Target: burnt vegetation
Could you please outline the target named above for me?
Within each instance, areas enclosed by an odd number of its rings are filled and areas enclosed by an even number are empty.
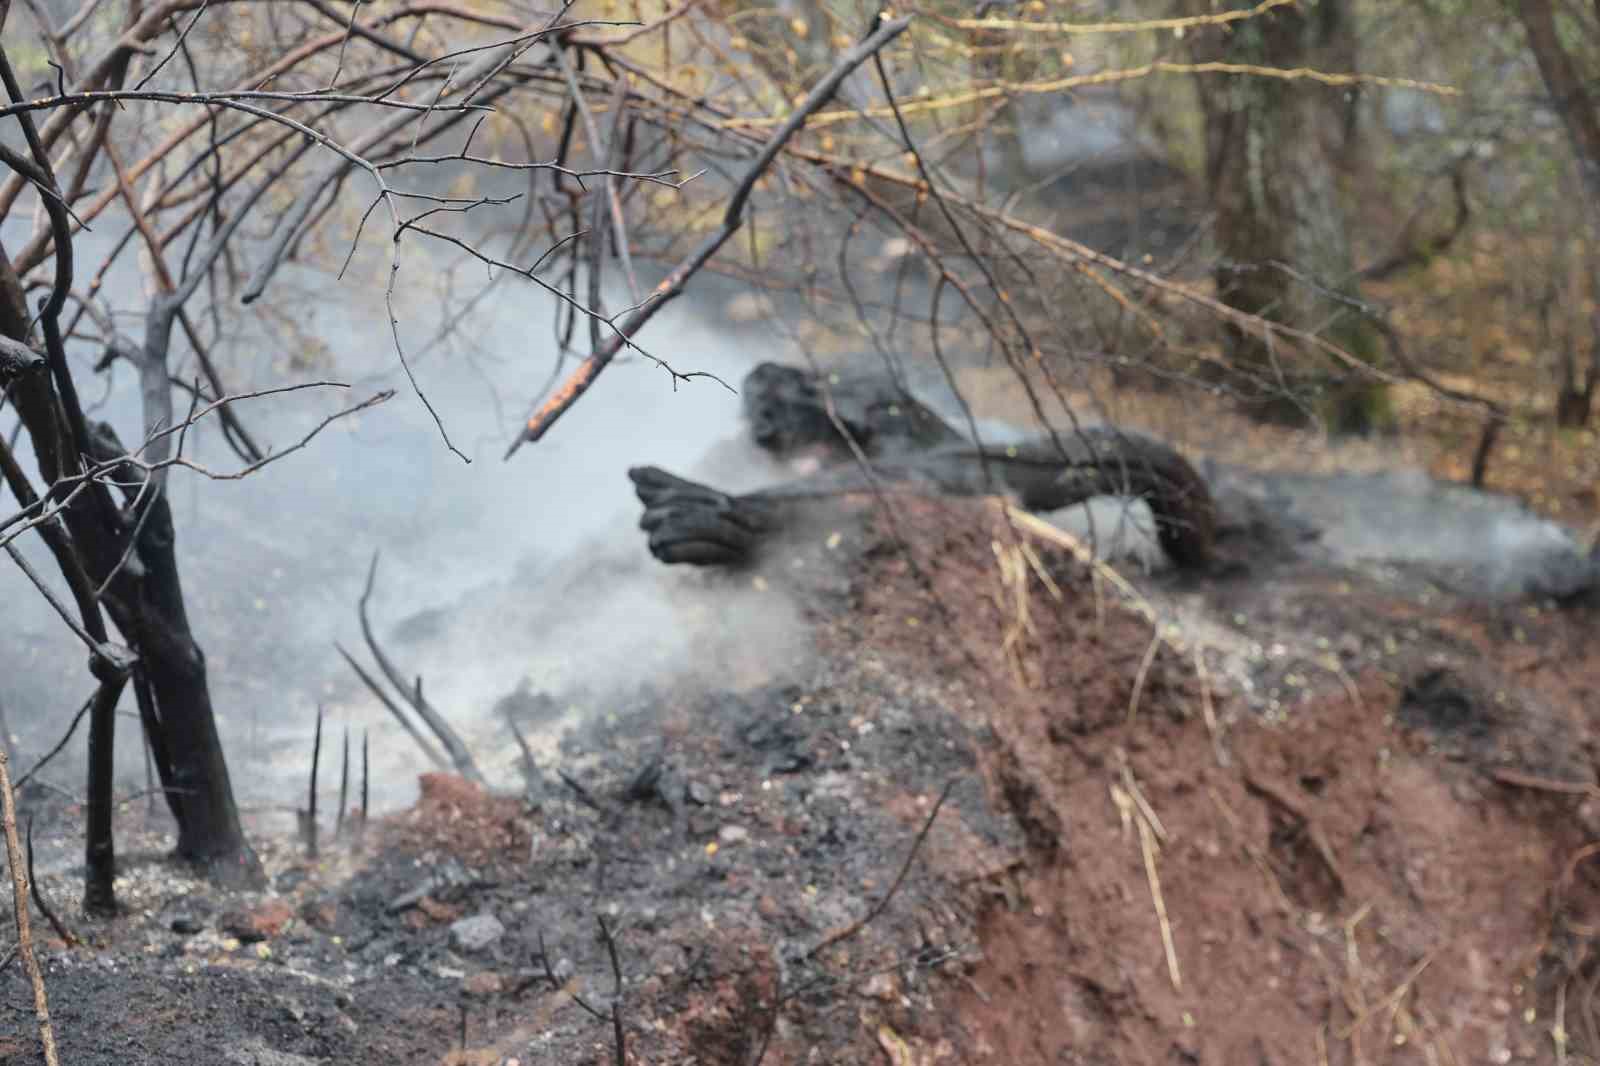
[[[288,928],[315,930],[327,966],[406,967],[400,1007],[338,1001],[294,1038],[313,1056],[395,1054],[338,1026],[384,1031],[449,973],[461,991],[423,1020],[430,1055],[524,1057],[569,1004],[588,1024],[561,1037],[621,1066],[667,1052],[741,1066],[792,1060],[808,1044],[907,1063],[991,1053],[1068,1053],[1049,1015],[1105,1060],[1368,1060],[1364,1039],[1454,1062],[1449,998],[1498,1003],[1504,960],[1533,944],[1516,1017],[1551,1018],[1556,1060],[1600,1055],[1595,909],[1592,714],[1573,700],[1598,669],[1573,634],[1600,597],[1600,457],[1593,408],[1600,353],[1600,5],[1519,0],[1486,11],[1448,0],[968,4],[669,0],[422,3],[0,0],[0,543],[8,572],[0,626],[36,602],[84,668],[52,706],[17,701],[0,675],[0,783],[16,938],[0,939],[0,978],[24,977],[37,1039],[0,1036],[0,1053],[57,1062],[92,1016],[52,1011],[46,956],[105,950],[145,918],[118,897],[150,857],[119,854],[119,822],[148,794],[172,867],[226,913],[161,915],[164,931],[269,947]],[[184,543],[173,490],[269,477],[403,405],[423,410],[441,456],[516,465],[556,432],[597,481],[630,479],[642,511],[635,553],[703,572],[649,571],[683,598],[774,590],[806,623],[809,682],[662,684],[628,696],[525,685],[493,709],[523,786],[510,792],[474,707],[453,706],[374,616],[379,544],[354,607],[361,641],[327,649],[388,719],[377,733],[278,694],[270,715],[307,723],[310,780],[292,845],[247,833],[218,685],[184,563],[222,546]],[[663,396],[724,395],[763,484],[738,490],[656,458],[643,431],[627,470],[591,460],[578,411],[623,374],[651,374]],[[429,356],[465,350],[492,306],[538,307],[503,424],[465,424],[431,396]],[[1457,908],[1429,878],[1468,866],[1371,782],[1393,771],[1395,791],[1484,848],[1524,832],[1535,890],[1499,868]],[[1193,1018],[1247,994],[1211,949],[1267,939],[1309,960],[1258,1000],[1286,1029]],[[325,349],[301,300],[339,311],[342,285],[367,290],[387,319],[362,337],[399,371],[391,388]],[[1380,496],[1401,464],[1426,470],[1419,498],[1462,528],[1407,530],[1328,473],[1350,464]],[[403,749],[431,766],[415,809],[369,822],[374,759]],[[742,346],[759,320],[765,347],[714,367],[657,316],[691,304]],[[34,865],[34,807],[74,833],[70,905],[50,898]],[[1468,907],[1536,895],[1513,944],[1487,939]],[[1109,956],[1134,920],[1108,906],[1138,891],[1149,972]],[[1430,984],[1422,974],[1456,949],[1471,953],[1478,985]],[[137,736],[145,790],[118,796],[118,745]],[[595,591],[549,568],[526,594],[580,602]],[[303,680],[324,665],[275,663],[260,640],[258,672]],[[1266,731],[1305,707],[1305,749]],[[17,722],[48,723],[51,743],[16,751]],[[1088,779],[1122,837],[1085,818]],[[1480,1059],[1525,1041],[1503,1019]],[[185,1046],[177,1027],[152,1038],[149,1062]],[[1091,934],[1067,906],[1083,874]],[[1396,935],[1361,941],[1372,906]],[[82,793],[50,782],[76,757]],[[1239,915],[1195,931],[1233,893]],[[1209,883],[1202,854],[1239,860]],[[1432,905],[1449,940],[1423,946]],[[1059,948],[1060,987],[1034,980]],[[1008,1020],[980,984],[1016,997]]]

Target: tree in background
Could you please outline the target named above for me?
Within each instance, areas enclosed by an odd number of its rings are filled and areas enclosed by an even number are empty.
[[[1347,214],[1340,185],[1340,154],[1352,150],[1353,87],[1332,87],[1314,79],[1200,72],[1195,76],[1204,120],[1206,182],[1214,209],[1218,259],[1213,270],[1218,298],[1242,312],[1318,333],[1364,363],[1377,363],[1381,334],[1362,314]],[[1192,36],[1191,52],[1197,63],[1222,63],[1237,68],[1304,69],[1335,73],[1353,71],[1356,52],[1352,11],[1346,0],[1309,0],[1275,7],[1253,18],[1203,29]],[[1365,433],[1387,421],[1381,385],[1331,366],[1315,372],[1287,361],[1268,336],[1227,325],[1229,359],[1256,383],[1249,404],[1265,417],[1295,421],[1324,418],[1338,431]]]
[[[1540,309],[1546,344],[1556,348],[1559,378],[1556,408],[1558,424],[1567,428],[1587,425],[1596,387],[1600,382],[1600,235],[1600,1],[1587,12],[1577,5],[1567,5],[1559,17],[1551,0],[1516,0],[1513,6],[1527,36],[1528,43],[1549,96],[1549,102],[1565,129],[1579,178],[1577,199],[1587,237],[1579,268],[1587,283],[1576,285],[1576,298],[1591,303],[1590,315],[1576,317],[1586,328],[1555,330],[1550,320],[1558,314],[1554,303],[1570,298],[1559,284],[1553,284]],[[1583,332],[1588,333],[1589,360],[1580,375],[1576,350]]]

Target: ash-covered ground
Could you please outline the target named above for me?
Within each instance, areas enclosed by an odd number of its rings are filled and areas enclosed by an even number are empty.
[[[864,499],[821,506],[751,574],[666,573],[687,591],[782,596],[797,610],[796,646],[776,649],[771,675],[601,691],[531,692],[500,707],[531,733],[548,727],[552,705],[580,711],[514,787],[488,794],[448,774],[422,777],[417,803],[323,846],[316,861],[289,837],[264,842],[271,886],[261,894],[224,895],[160,861],[158,831],[124,849],[124,918],[99,926],[78,919],[69,867],[44,877],[44,889],[91,947],[67,948],[43,936],[64,1056],[73,1063],[615,1062],[615,1006],[631,1063],[1186,1061],[1209,1063],[1546,1061],[1589,1052],[1590,932],[1600,898],[1584,845],[1600,827],[1595,803],[1592,614],[1529,603],[1486,605],[1437,588],[1428,599],[1317,555],[1275,556],[1236,576],[1200,582],[1129,570],[1132,594],[1049,539],[1017,533],[987,501],[900,501],[891,524]],[[49,837],[74,833],[74,812],[48,793],[27,796]],[[33,1055],[26,1012],[17,1010],[6,1052]],[[3,993],[20,1008],[25,988],[13,968]]]

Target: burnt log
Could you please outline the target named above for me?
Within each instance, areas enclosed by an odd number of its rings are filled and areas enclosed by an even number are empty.
[[[1057,510],[1103,494],[1140,498],[1151,508],[1161,549],[1181,568],[1201,568],[1211,563],[1217,531],[1216,507],[1204,479],[1177,450],[1151,437],[1110,426],[1089,427],[1027,443],[1000,447],[971,443],[892,380],[871,377],[822,383],[815,375],[764,363],[744,379],[744,411],[756,444],[779,455],[812,445],[831,449],[842,465],[802,479],[736,496],[647,465],[628,471],[645,511],[641,521],[653,556],[668,564],[736,565],[751,561],[764,539],[784,526],[786,509],[806,499],[882,491],[945,495],[1006,495],[1032,511]]]

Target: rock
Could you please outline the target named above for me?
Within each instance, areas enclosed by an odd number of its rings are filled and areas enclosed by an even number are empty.
[[[223,1050],[223,1059],[235,1066],[317,1066],[320,1060],[274,1049],[258,1036],[253,1036]]]
[[[457,906],[440,902],[429,896],[425,896],[417,902],[417,910],[436,922],[441,923],[457,919],[460,915],[462,908]]]
[[[864,996],[884,1002],[892,1002],[900,996],[899,982],[893,974],[885,973],[879,973],[869,978],[860,989],[860,993]]]
[[[304,901],[299,910],[300,918],[313,928],[324,933],[332,931],[337,923],[339,911],[337,902],[333,897],[325,896]]]
[[[713,794],[710,788],[702,782],[692,781],[686,785],[685,796],[688,801],[699,806],[707,806],[712,802]]]
[[[197,934],[203,930],[204,926],[200,920],[192,915],[179,913],[171,918],[170,927],[173,932],[181,935],[188,936]]]
[[[218,927],[224,934],[235,938],[242,943],[254,943],[280,935],[293,918],[293,912],[288,903],[280,899],[269,899],[245,910],[228,912],[219,919]]]
[[[470,952],[483,951],[497,943],[504,935],[506,930],[500,921],[492,914],[480,914],[457,921],[450,926],[451,943],[459,950]]]
[[[435,897],[478,883],[479,877],[454,858],[447,858],[436,867],[433,873],[407,891],[396,897],[385,906],[388,914],[395,914],[418,905],[423,898],[431,895]]]
[[[739,825],[729,824],[721,827],[718,832],[718,840],[725,845],[730,845],[739,843],[749,839],[749,830]]]
[[[495,995],[501,992],[504,986],[504,981],[500,974],[491,971],[487,971],[471,975],[463,980],[462,989],[466,994],[481,997],[487,997]]]

